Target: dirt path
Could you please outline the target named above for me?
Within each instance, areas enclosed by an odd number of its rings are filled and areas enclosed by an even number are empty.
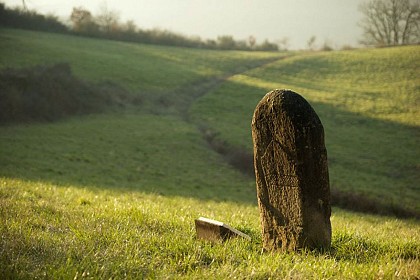
[[[357,212],[391,216],[395,216],[399,218],[409,218],[420,219],[420,213],[406,209],[403,207],[395,205],[389,205],[356,193],[343,192],[331,185],[331,195],[332,205],[344,209]],[[249,151],[236,147],[230,145],[224,141],[216,139],[214,132],[197,127],[211,149],[216,152],[222,155],[223,159],[233,167],[251,178],[254,178],[253,155],[253,151]],[[188,92],[188,98],[177,104],[177,111],[184,121],[191,123],[189,115],[189,109],[196,100],[211,91],[216,89],[232,76],[281,60],[291,57],[287,56],[262,62],[257,65],[248,68],[242,71],[233,72],[223,76],[203,81],[175,91],[174,94],[182,92]]]

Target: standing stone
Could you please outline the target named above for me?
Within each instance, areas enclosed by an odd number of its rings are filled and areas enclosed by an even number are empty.
[[[329,248],[331,243],[331,228],[330,217],[331,213],[327,155],[324,140],[324,131],[320,119],[307,101],[301,95],[289,90],[274,90],[265,95],[256,107],[252,122],[252,134],[254,146],[254,165],[256,177],[257,195],[263,234],[263,245],[265,249],[270,250],[276,249],[291,250],[302,248]]]

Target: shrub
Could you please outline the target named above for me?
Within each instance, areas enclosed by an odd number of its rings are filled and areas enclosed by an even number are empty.
[[[128,93],[120,87],[110,82],[105,82],[95,85],[82,81],[73,76],[69,64],[65,63],[60,63],[48,66],[43,65],[30,68],[18,69],[13,69],[9,68],[0,72],[0,123],[4,123],[37,120],[35,121],[51,121],[72,115],[83,114],[102,111],[106,108],[116,104],[124,104],[128,99]]]
[[[34,11],[26,11],[18,8],[12,9],[6,8],[4,4],[0,2],[0,25],[10,27],[44,31],[51,32],[68,33],[68,27],[61,23],[57,17],[52,15],[45,16]]]

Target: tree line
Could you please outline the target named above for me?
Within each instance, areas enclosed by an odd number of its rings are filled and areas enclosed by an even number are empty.
[[[69,33],[84,36],[150,44],[154,44],[198,48],[232,50],[245,50],[278,51],[280,46],[283,50],[287,50],[288,44],[288,37],[283,38],[276,44],[266,40],[258,44],[254,36],[250,36],[247,40],[237,40],[232,36],[228,35],[220,36],[215,39],[202,39],[197,36],[187,36],[167,30],[159,29],[148,30],[140,28],[131,20],[125,22],[121,21],[118,13],[103,6],[96,16],[83,7],[75,7],[69,17],[70,24],[65,24],[53,15],[43,15],[27,9],[25,4],[23,8],[7,8],[4,3],[0,3],[0,26],[5,26],[19,28],[52,32]],[[369,0],[361,4],[359,10],[364,15],[360,23],[363,33],[360,43],[369,46],[387,46],[413,44],[420,44],[420,0]],[[315,35],[308,40],[308,49],[313,50],[315,41]],[[321,50],[331,50],[330,44],[325,43]]]
[[[53,15],[43,15],[36,12],[25,9],[17,8],[8,8],[2,3],[0,3],[0,25],[10,27],[51,32],[72,34],[90,37],[140,43],[197,48],[229,50],[264,51],[279,51],[278,45],[265,39],[261,44],[256,43],[255,37],[251,36],[246,40],[236,40],[233,36],[227,35],[219,36],[216,40],[210,39],[204,40],[197,36],[190,37],[167,30],[159,29],[148,30],[140,28],[131,20],[125,22],[121,22],[118,13],[103,7],[97,15],[92,14],[90,11],[82,7],[74,7],[70,17],[70,25],[66,25]]]
[[[18,28],[33,30],[38,30],[50,32],[67,33],[69,32],[69,28],[61,22],[59,21],[58,17],[51,15],[46,16],[38,13],[34,11],[30,11],[26,9],[21,9],[17,8],[11,9],[7,8],[4,3],[0,3],[0,25],[3,26]]]

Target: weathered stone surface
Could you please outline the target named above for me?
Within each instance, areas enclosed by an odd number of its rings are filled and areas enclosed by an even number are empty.
[[[227,239],[234,237],[241,237],[250,240],[250,236],[247,235],[239,230],[235,229],[230,226],[219,221],[214,220],[206,218],[201,217],[195,220],[195,223],[197,235],[198,238],[211,241],[224,241]]]
[[[289,250],[294,250],[305,247],[310,248],[329,248],[331,241],[331,228],[330,217],[331,213],[327,155],[324,140],[324,131],[320,119],[306,100],[298,94],[289,90],[274,90],[265,95],[256,107],[252,122],[252,134],[254,146],[254,164],[256,177],[257,195],[261,218],[264,248],[268,250],[278,249]]]

